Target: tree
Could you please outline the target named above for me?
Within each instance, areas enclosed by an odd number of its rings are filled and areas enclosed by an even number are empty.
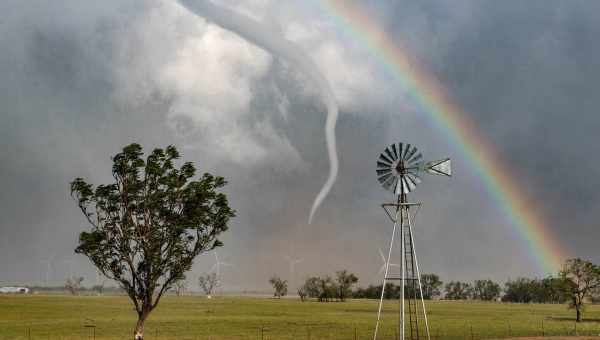
[[[80,291],[82,287],[82,283],[84,279],[83,277],[79,277],[75,278],[75,277],[67,278],[67,279],[65,283],[65,289],[69,291],[72,295],[76,295]]]
[[[464,300],[469,299],[472,295],[472,288],[470,284],[457,281],[452,281],[447,283],[445,287],[445,298],[451,300]]]
[[[104,291],[104,282],[101,283],[93,286],[92,285],[92,290],[96,292],[98,295],[102,295]]]
[[[581,323],[582,319],[581,315],[584,304],[584,300],[587,298],[591,298],[591,293],[600,287],[600,267],[599,267],[588,261],[577,258],[566,260],[563,270],[560,273],[560,277],[566,282],[563,286],[565,293],[569,295],[571,300],[570,307],[576,309],[576,321]]]
[[[440,289],[443,283],[439,278],[439,276],[435,274],[421,274],[421,280],[423,295],[423,299],[429,300],[435,297],[437,297],[441,295]]]
[[[510,280],[505,283],[505,293],[501,300],[508,302],[528,303],[533,301],[535,297],[535,292],[537,288],[536,280],[531,279],[523,277],[521,277],[514,280]]]
[[[500,285],[488,279],[486,280],[478,280],[474,281],[473,288],[473,298],[485,301],[490,301],[494,300],[498,298],[501,290]]]
[[[534,293],[534,297],[533,301],[541,303],[564,303],[568,301],[569,297],[565,292],[564,285],[568,283],[563,279],[559,277],[549,276],[545,278],[537,281],[536,289]]]
[[[309,277],[301,288],[306,294],[308,297],[317,298],[319,302],[328,302],[335,298],[338,294],[338,288],[335,282],[329,275],[323,278],[319,277]]]
[[[173,287],[176,282],[185,279],[185,273],[190,270],[195,256],[223,245],[216,237],[226,230],[228,222],[235,214],[228,204],[227,196],[217,191],[227,183],[223,178],[206,173],[195,181],[196,168],[188,161],[178,168],[173,164],[181,157],[174,146],[168,146],[165,150],[157,148],[144,161],[141,145],[131,143],[113,158],[112,174],[115,182],[95,187],[79,177],[70,184],[71,194],[91,227],[90,231],[81,232],[75,252],[87,256],[102,274],[118,283],[131,299],[138,316],[134,334],[136,340],[143,339],[144,323],[151,312],[159,303],[164,293]]]
[[[318,298],[321,294],[321,286],[320,281],[322,280],[318,277],[310,277],[306,279],[305,283],[302,287],[303,289],[306,293],[308,297],[314,298]]]
[[[219,284],[218,279],[216,273],[210,273],[199,277],[198,281],[199,285],[202,289],[207,297],[210,299],[213,292],[215,288],[217,288]]]
[[[318,300],[321,302],[328,302],[332,300],[336,297],[337,293],[337,287],[334,281],[330,276],[326,276],[325,278],[321,278],[318,283],[319,291],[319,295]]]
[[[303,286],[299,288],[298,287],[297,293],[300,298],[303,303],[306,299],[308,295],[308,294],[305,287]]]
[[[352,286],[358,282],[358,278],[354,274],[350,273],[346,270],[336,272],[337,288],[337,298],[344,302],[346,298],[352,294]]]
[[[283,280],[277,276],[273,276],[269,281],[272,285],[274,289],[274,296],[278,298],[280,298],[283,296],[287,295],[287,291],[288,287],[287,286],[287,280]]]

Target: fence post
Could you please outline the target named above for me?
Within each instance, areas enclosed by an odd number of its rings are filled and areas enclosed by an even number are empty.
[[[261,340],[264,340],[264,326],[265,325],[261,326]]]
[[[508,326],[508,335],[509,337],[513,335],[512,334],[511,325],[509,321]]]
[[[471,339],[472,340],[474,340],[473,326],[471,325],[470,324]]]
[[[575,321],[574,324],[574,334],[575,336],[579,335],[577,333],[577,321]]]
[[[354,330],[354,340],[357,340],[358,339],[357,334],[357,328],[355,325]]]
[[[310,326],[307,326],[307,330],[308,340],[312,339],[311,338]]]
[[[542,332],[542,337],[545,336],[544,323],[544,319],[541,320]]]

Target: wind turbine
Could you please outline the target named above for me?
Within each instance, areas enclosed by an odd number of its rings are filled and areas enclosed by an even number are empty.
[[[46,286],[49,286],[49,280],[52,268],[52,260],[42,260],[41,262],[42,264],[46,264],[45,273],[45,280],[44,282]]]
[[[295,276],[295,266],[300,263],[304,261],[303,260],[302,258],[293,258],[290,256],[285,256],[285,257],[289,264],[290,270],[290,274],[289,281],[291,286],[294,282]]]
[[[381,249],[382,248],[378,248],[379,254],[381,258],[382,262],[382,265],[379,270],[377,274],[378,275],[379,275],[385,271],[386,264],[387,262],[385,257]],[[388,265],[395,267],[400,267],[400,265],[392,263],[391,263]]]
[[[232,267],[233,265],[224,261],[220,261],[217,251],[214,252],[215,258],[215,264],[211,267],[210,271],[214,271],[216,273],[218,285],[221,286],[221,265],[228,266]]]

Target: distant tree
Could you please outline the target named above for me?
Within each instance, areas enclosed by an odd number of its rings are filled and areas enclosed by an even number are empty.
[[[303,286],[301,287],[308,297],[317,298],[319,302],[328,302],[334,299],[338,296],[338,287],[334,280],[330,276],[326,276],[323,278],[314,276],[316,277],[309,277],[305,282]]]
[[[199,277],[198,280],[199,285],[202,289],[207,297],[211,298],[213,290],[217,288],[219,284],[218,279],[216,273],[209,273],[211,274],[206,274]]]
[[[179,280],[174,283],[173,288],[175,292],[176,296],[182,296],[185,292],[186,288],[186,284],[185,280],[181,279],[183,280]]]
[[[64,286],[66,290],[70,292],[73,295],[75,295],[79,293],[79,292],[82,288],[82,283],[85,279],[82,277],[69,277],[71,278],[67,278],[67,279]]]
[[[321,294],[321,283],[320,285],[321,279],[318,277],[311,277],[307,278],[303,286],[302,287],[303,289],[306,293],[308,297],[314,298],[318,298]]]
[[[318,300],[321,302],[328,302],[334,299],[337,295],[337,286],[333,279],[329,276],[320,279],[319,284],[319,295]]]
[[[469,299],[472,295],[472,289],[471,284],[458,281],[451,281],[445,285],[445,298],[451,300],[464,300]]]
[[[343,301],[352,294],[352,286],[358,282],[358,278],[354,274],[350,273],[346,270],[336,272],[337,290],[337,298]]]
[[[300,298],[303,303],[306,299],[308,295],[308,294],[305,287],[303,286],[301,286],[297,291],[298,295]]]
[[[287,295],[288,285],[286,280],[282,280],[282,279],[276,276],[273,276],[269,281],[269,283],[273,286],[274,290],[274,297],[280,298]]]
[[[227,183],[223,178],[206,173],[197,180],[193,180],[196,170],[192,163],[186,162],[179,169],[173,164],[181,157],[175,147],[169,146],[165,149],[155,149],[144,161],[141,145],[131,143],[113,158],[112,174],[115,182],[105,185],[99,185],[95,188],[80,177],[71,182],[71,193],[92,229],[81,233],[76,253],[85,254],[104,276],[117,282],[127,293],[135,307],[138,317],[133,339],[143,339],[145,321],[153,309],[157,306],[165,292],[173,287],[177,281],[185,279],[185,273],[190,270],[195,257],[223,244],[216,237],[226,229],[229,219],[234,216],[234,211],[229,207],[226,195],[217,191]]]
[[[95,291],[98,295],[102,295],[104,291],[104,288],[106,283],[106,279],[102,276],[100,272],[98,272],[99,275],[97,275],[97,281],[99,281],[100,282],[93,286],[92,287],[92,291]]]
[[[499,297],[501,290],[500,285],[488,279],[486,280],[475,280],[473,284],[473,298],[485,301],[491,301],[496,299]]]
[[[565,262],[563,269],[560,273],[560,277],[564,280],[563,288],[565,292],[571,299],[570,307],[576,310],[576,321],[581,323],[582,319],[581,315],[584,305],[585,298],[591,298],[591,293],[596,289],[600,288],[600,267],[599,267],[588,261],[577,258],[570,259]]]
[[[531,279],[523,277],[521,277],[514,280],[510,280],[505,283],[504,296],[502,297],[502,301],[509,302],[528,303],[534,301],[535,293],[537,286],[536,280]]]
[[[434,274],[421,274],[421,280],[423,295],[423,299],[429,300],[435,297],[437,297],[441,295],[440,289],[443,284],[438,275]]]
[[[92,290],[96,292],[98,295],[102,295],[104,291],[104,282],[101,283],[93,286],[92,285]]]
[[[564,303],[568,301],[569,297],[565,292],[564,286],[566,282],[563,278],[549,276],[543,279],[537,279],[531,280],[531,288],[533,297],[531,302],[544,303]]]

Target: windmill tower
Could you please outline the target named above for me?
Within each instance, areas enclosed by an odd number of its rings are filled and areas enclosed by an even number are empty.
[[[423,295],[418,263],[415,252],[411,221],[411,208],[420,207],[421,203],[410,203],[407,197],[408,193],[414,190],[421,181],[420,177],[423,172],[435,175],[451,176],[451,162],[449,158],[425,163],[422,154],[418,152],[417,148],[408,144],[399,143],[390,145],[381,153],[377,162],[377,174],[378,180],[385,189],[393,192],[396,197],[395,202],[381,205],[393,224],[393,229],[386,261],[381,296],[377,316],[377,321],[374,333],[374,340],[377,339],[386,283],[390,281],[400,281],[400,313],[398,331],[401,340],[409,339],[411,340],[430,339],[429,328]],[[400,275],[396,277],[389,276],[390,262],[397,232],[400,234]]]

